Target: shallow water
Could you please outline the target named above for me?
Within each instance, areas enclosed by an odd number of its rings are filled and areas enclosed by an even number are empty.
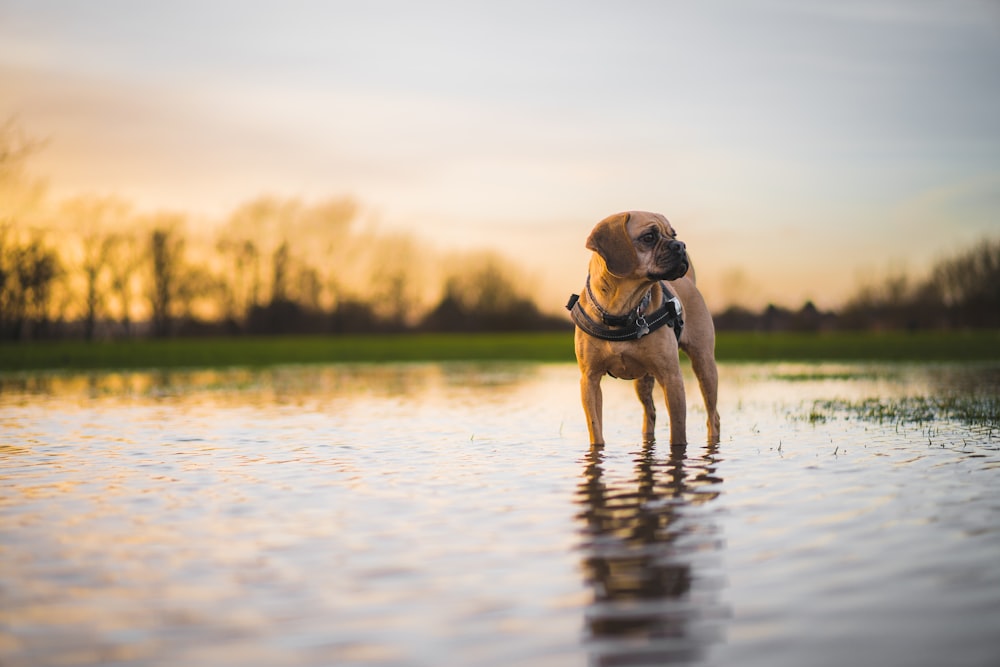
[[[705,446],[704,411],[688,376],[690,441],[685,451],[640,442],[640,409],[628,383],[605,380],[606,447],[590,449],[579,403],[577,369],[569,365],[420,364],[121,374],[0,376],[0,661],[1,665],[720,665],[1000,665],[1000,432],[947,420],[918,423],[872,422],[846,412],[810,419],[813,401],[1000,392],[1000,373],[995,366],[726,365],[721,368],[722,442]],[[666,437],[665,409],[657,432]]]

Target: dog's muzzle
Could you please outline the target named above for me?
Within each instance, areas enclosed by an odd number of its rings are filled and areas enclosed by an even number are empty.
[[[663,267],[662,271],[655,273],[650,273],[648,277],[658,280],[674,280],[678,279],[686,274],[689,268],[690,263],[686,252],[686,247],[683,242],[676,240],[670,240],[666,245],[664,253],[658,257],[657,265]]]

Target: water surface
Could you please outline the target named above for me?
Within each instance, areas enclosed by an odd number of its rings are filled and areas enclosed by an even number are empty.
[[[866,420],[847,410],[812,415],[814,401],[989,394],[1000,391],[996,366],[724,365],[721,370],[723,441],[708,447],[696,386],[688,376],[690,445],[682,450],[640,442],[640,409],[629,383],[605,381],[606,447],[588,446],[575,366],[528,364],[417,364],[283,367],[277,369],[74,375],[0,375],[0,661],[1,665],[789,665],[1000,665],[1000,432],[946,418],[922,423]],[[667,434],[663,408],[657,432]]]

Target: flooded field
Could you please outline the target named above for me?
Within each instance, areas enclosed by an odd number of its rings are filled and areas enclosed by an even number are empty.
[[[684,451],[640,442],[640,408],[629,383],[605,380],[605,447],[591,450],[579,403],[577,367],[560,364],[415,364],[281,367],[273,369],[77,375],[0,375],[0,665],[388,666],[713,665],[721,666],[886,665],[1000,665],[1000,432],[995,414],[1000,378],[997,365],[722,365],[721,373],[722,442],[705,445],[704,415],[692,377],[688,377],[690,442]],[[666,438],[665,409],[657,432]]]

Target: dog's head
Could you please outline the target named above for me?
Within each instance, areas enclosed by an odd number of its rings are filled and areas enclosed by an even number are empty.
[[[586,247],[602,257],[609,273],[619,278],[647,278],[653,280],[674,280],[680,278],[688,271],[689,263],[685,244],[676,238],[676,232],[664,216],[653,213],[635,211],[609,216],[597,224],[588,238]]]

